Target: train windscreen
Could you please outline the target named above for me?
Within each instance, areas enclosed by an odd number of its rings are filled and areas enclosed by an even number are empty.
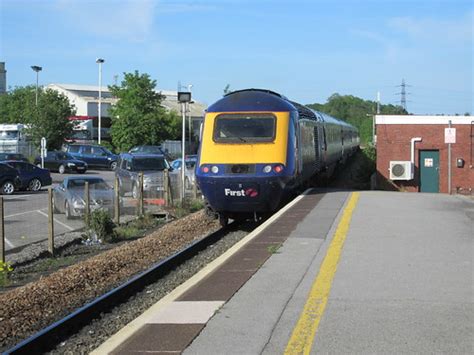
[[[226,143],[238,143],[271,142],[275,139],[276,125],[276,117],[271,114],[222,114],[217,116],[215,120],[213,137],[215,142]]]

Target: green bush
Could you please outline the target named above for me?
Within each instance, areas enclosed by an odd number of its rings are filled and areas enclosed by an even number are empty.
[[[91,232],[95,233],[96,237],[101,240],[109,242],[115,240],[115,236],[114,229],[115,225],[111,218],[109,214],[106,210],[99,209],[93,211],[90,215],[87,227]]]

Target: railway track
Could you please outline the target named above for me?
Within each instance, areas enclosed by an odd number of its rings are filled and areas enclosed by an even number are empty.
[[[99,319],[96,329],[100,329],[100,319],[112,313],[119,305],[123,305],[150,285],[157,282],[181,266],[189,262],[199,254],[205,251],[230,235],[235,239],[222,248],[221,254],[237,241],[241,239],[258,225],[254,223],[247,223],[241,224],[233,223],[224,228],[220,229],[193,243],[182,250],[155,264],[145,271],[135,276],[121,285],[92,301],[51,325],[43,329],[5,352],[5,354],[20,354],[43,353],[51,351],[59,353],[63,352],[65,344],[69,342],[70,338],[92,323]],[[195,264],[195,272],[218,255],[204,256],[204,260]],[[93,335],[95,330],[88,330],[87,335]],[[182,283],[185,277],[178,276]],[[82,351],[76,347],[71,351]],[[81,345],[82,339],[75,342]],[[215,250],[209,253],[215,255]],[[114,314],[115,319],[120,317]],[[92,350],[89,345],[87,350]]]

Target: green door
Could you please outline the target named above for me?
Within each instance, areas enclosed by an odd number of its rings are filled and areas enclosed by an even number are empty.
[[[420,153],[419,165],[420,167],[420,192],[432,192],[439,193],[439,150],[421,150]]]

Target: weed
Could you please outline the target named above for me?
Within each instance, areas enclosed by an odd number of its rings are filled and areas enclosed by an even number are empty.
[[[279,253],[278,252],[278,251],[280,248],[282,244],[281,243],[279,244],[273,244],[267,247],[267,251],[271,254]]]
[[[189,203],[189,207],[188,205],[189,210],[191,213],[196,212],[204,208],[204,200],[200,199],[192,199]]]
[[[9,275],[13,270],[13,269],[9,263],[0,261],[0,286],[7,286],[9,283]]]

